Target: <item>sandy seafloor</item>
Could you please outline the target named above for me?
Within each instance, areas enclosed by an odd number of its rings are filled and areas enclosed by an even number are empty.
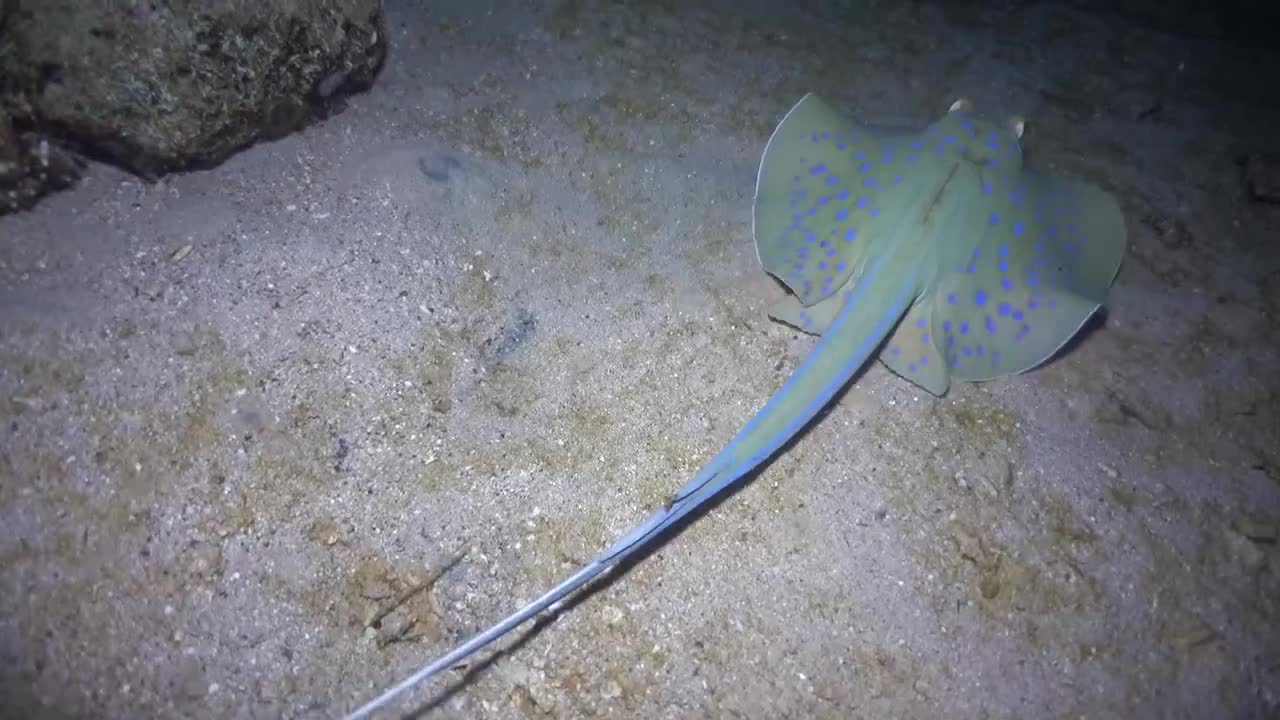
[[[962,94],[993,116],[1025,115],[1027,165],[1087,178],[1116,193],[1126,214],[1130,245],[1104,320],[1045,368],[932,398],[875,363],[785,455],[633,567],[535,632],[520,631],[468,672],[448,672],[395,706],[438,718],[1264,718],[1280,712],[1278,612],[1280,208],[1249,199],[1238,159],[1275,146],[1280,109],[1266,89],[1277,55],[1062,8],[1016,3],[980,10],[882,1],[847,10],[748,9],[738,3],[470,2],[388,5],[389,59],[376,85],[331,119],[283,140],[253,146],[217,168],[147,184],[106,166],[30,211],[0,219],[0,699],[5,718],[317,718],[338,715],[565,575],[655,507],[750,417],[815,342],[764,316],[782,289],[757,266],[749,215],[759,154],[779,117],[808,90],[870,123],[924,126]]]

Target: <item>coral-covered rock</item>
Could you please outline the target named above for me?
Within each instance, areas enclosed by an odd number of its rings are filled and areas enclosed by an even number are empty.
[[[11,121],[0,133],[0,203],[0,210],[31,204],[21,198],[31,187],[54,188],[58,183],[33,183],[28,173],[47,161],[62,167],[63,147],[73,147],[147,177],[188,167],[213,165],[256,140],[280,137],[331,111],[342,96],[369,87],[385,55],[381,0],[293,0],[265,3],[236,0],[175,0],[165,3],[88,3],[75,0],[1,0],[0,5],[0,109]],[[18,184],[29,189],[11,196]]]

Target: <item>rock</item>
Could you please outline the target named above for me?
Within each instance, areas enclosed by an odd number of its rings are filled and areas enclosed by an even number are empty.
[[[28,206],[39,194],[74,181],[79,163],[64,148],[71,147],[150,179],[174,170],[215,165],[255,141],[281,137],[340,108],[342,97],[370,86],[385,56],[385,36],[381,0],[291,0],[269,3],[248,3],[237,0],[175,0],[165,3],[85,3],[72,0],[5,0],[0,3],[0,194],[0,211]]]
[[[70,186],[80,177],[84,164],[77,156],[39,134],[30,132],[17,133],[9,115],[0,109],[0,214],[30,207],[43,194]]]

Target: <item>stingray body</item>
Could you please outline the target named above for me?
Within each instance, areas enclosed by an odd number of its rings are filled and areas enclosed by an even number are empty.
[[[1021,120],[998,126],[972,116],[965,101],[957,101],[945,116],[919,133],[886,133],[859,126],[810,94],[789,111],[767,144],[758,173],[752,228],[761,265],[792,291],[770,310],[772,317],[822,337],[790,377],[728,444],[650,516],[552,589],[378,696],[348,717],[363,717],[408,688],[457,663],[580,588],[637,551],[729,485],[760,466],[806,425],[874,354],[897,374],[940,396],[954,379],[979,381],[1027,370],[1050,358],[1104,302],[1123,255],[1125,230],[1120,208],[1109,194],[1081,181],[1039,174],[1022,167]]]

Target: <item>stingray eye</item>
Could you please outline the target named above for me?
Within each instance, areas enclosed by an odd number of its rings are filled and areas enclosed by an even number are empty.
[[[948,112],[969,112],[972,108],[972,103],[966,98],[961,97],[954,101],[949,108]]]
[[[1025,130],[1025,120],[1020,116],[1010,116],[1008,123],[1008,129],[1014,134],[1017,139],[1021,139]]]

